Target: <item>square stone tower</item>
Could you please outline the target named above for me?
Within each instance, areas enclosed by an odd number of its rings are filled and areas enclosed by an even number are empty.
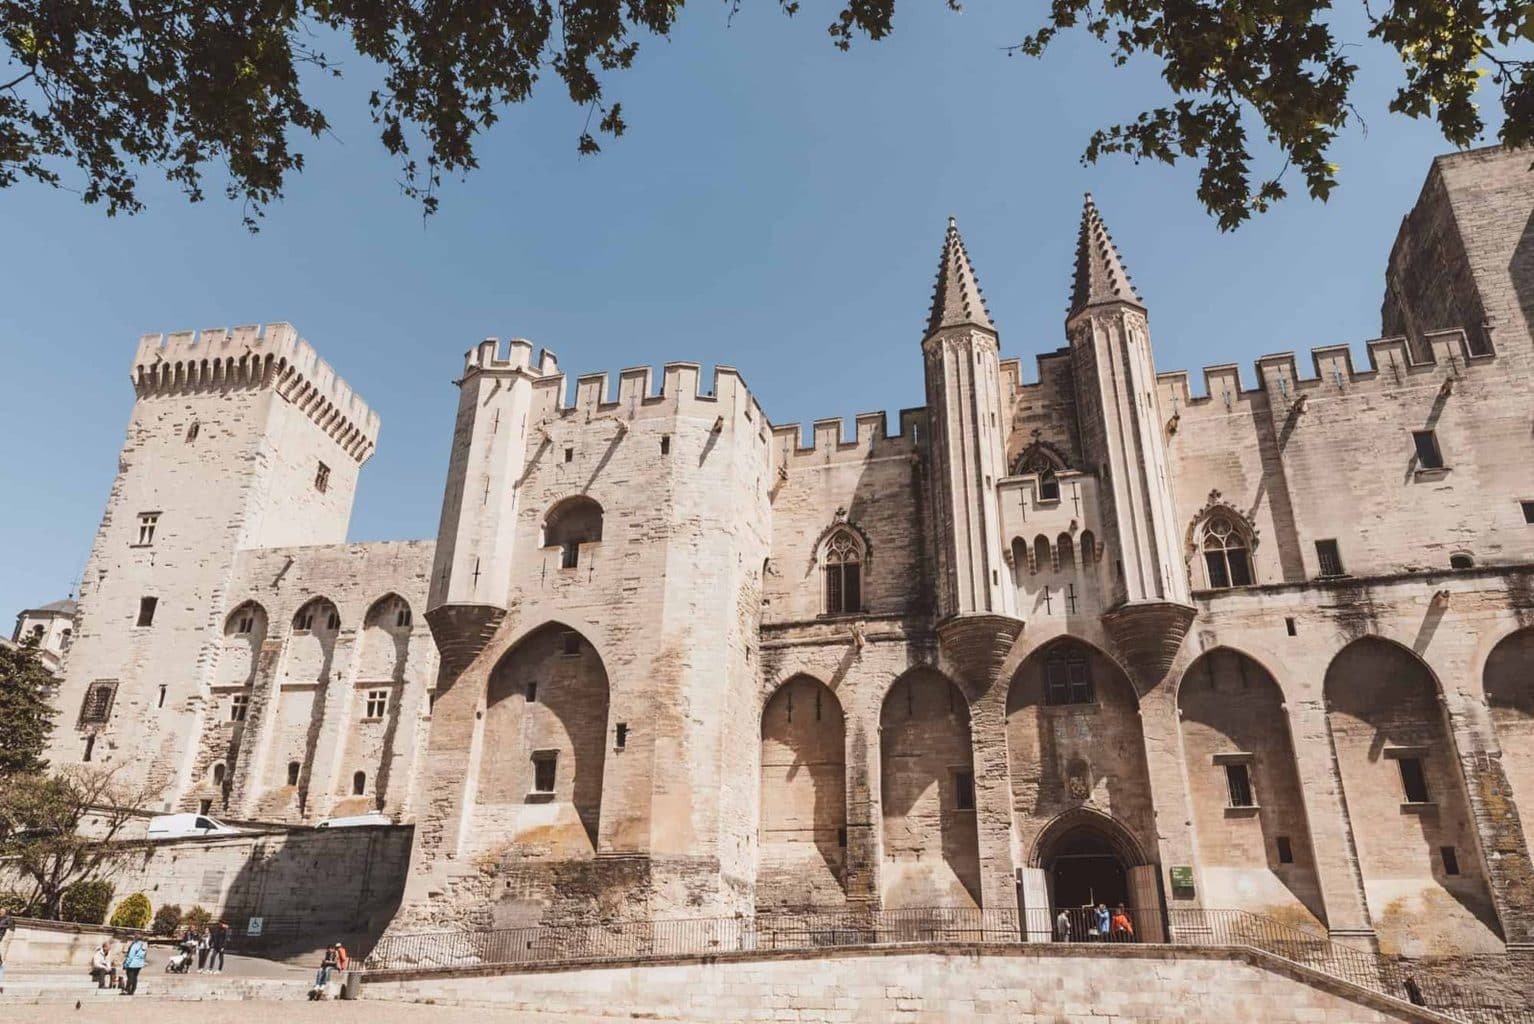
[[[62,715],[48,756],[56,763],[120,762],[123,781],[147,783],[157,789],[156,804],[169,809],[185,789],[207,705],[206,687],[217,666],[217,639],[228,611],[237,551],[248,548],[335,543],[346,535],[359,468],[374,449],[379,419],[287,323],[145,336],[138,346],[131,377],[137,394],[117,472],[82,580],[78,629],[59,697]]]

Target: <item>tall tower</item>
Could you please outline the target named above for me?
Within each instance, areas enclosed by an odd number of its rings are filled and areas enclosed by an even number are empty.
[[[923,344],[930,436],[928,448],[931,515],[935,554],[938,620],[972,614],[1014,615],[1014,595],[1004,563],[996,482],[1006,475],[998,338],[956,223],[950,218],[943,246],[929,322]]]
[[[359,468],[374,449],[379,420],[288,323],[146,336],[139,343],[131,379],[137,394],[115,478],[82,580],[78,628],[57,703],[62,710],[48,755],[56,766],[90,761],[120,765],[120,780],[150,786],[155,806],[174,807],[186,790],[215,675],[237,553],[240,549],[336,543],[345,539]]]
[[[1127,664],[1148,687],[1158,681],[1170,665],[1193,618],[1188,581],[1182,563],[1163,433],[1155,401],[1155,375],[1146,308],[1132,286],[1121,258],[1089,193],[1082,214],[1066,330],[1072,354],[1083,455],[1100,475],[1104,538],[1113,563],[1104,623]]]

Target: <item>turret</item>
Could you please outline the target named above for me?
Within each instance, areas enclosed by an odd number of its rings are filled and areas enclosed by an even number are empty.
[[[1082,449],[1088,466],[1095,466],[1100,477],[1104,538],[1109,562],[1104,623],[1124,659],[1146,686],[1155,685],[1170,665],[1194,614],[1182,561],[1162,427],[1155,402],[1155,375],[1146,308],[1132,285],[1121,258],[1089,193],[1082,214],[1071,299],[1065,326],[1072,354]]]
[[[997,333],[983,299],[973,267],[954,221],[950,219],[944,242],[929,321],[923,342],[927,398],[930,418],[929,471],[938,618],[979,613],[1013,615],[1014,595],[1003,559],[996,482],[1006,474]]]

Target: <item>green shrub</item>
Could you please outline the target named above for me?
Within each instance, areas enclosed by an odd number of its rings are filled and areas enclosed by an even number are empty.
[[[60,919],[67,922],[98,925],[104,924],[114,893],[114,885],[105,879],[90,879],[71,884],[63,891],[60,907]]]
[[[201,931],[207,928],[212,918],[211,913],[199,905],[195,905],[184,914],[181,923],[185,928],[197,931]]]
[[[31,909],[30,901],[21,893],[14,891],[2,891],[0,895],[0,906],[8,910],[12,915],[20,917],[28,916]]]
[[[148,928],[152,919],[150,902],[143,893],[133,893],[124,899],[113,912],[109,922],[112,927],[129,928],[142,930]]]
[[[171,936],[176,934],[183,920],[183,914],[179,905],[171,904],[161,906],[155,913],[152,926],[153,934],[164,936]]]

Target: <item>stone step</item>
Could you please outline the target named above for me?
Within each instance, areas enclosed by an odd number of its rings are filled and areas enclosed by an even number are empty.
[[[87,978],[82,981],[73,977],[35,976],[24,980],[7,975],[0,997],[0,1006],[11,1004],[65,1003],[129,998],[152,1000],[190,1001],[247,1000],[286,1001],[307,1000],[310,983],[271,979],[176,979],[180,984],[165,985],[162,978],[141,977],[138,992],[131,998],[111,989],[99,989]],[[334,983],[329,987],[333,997],[340,987]]]

